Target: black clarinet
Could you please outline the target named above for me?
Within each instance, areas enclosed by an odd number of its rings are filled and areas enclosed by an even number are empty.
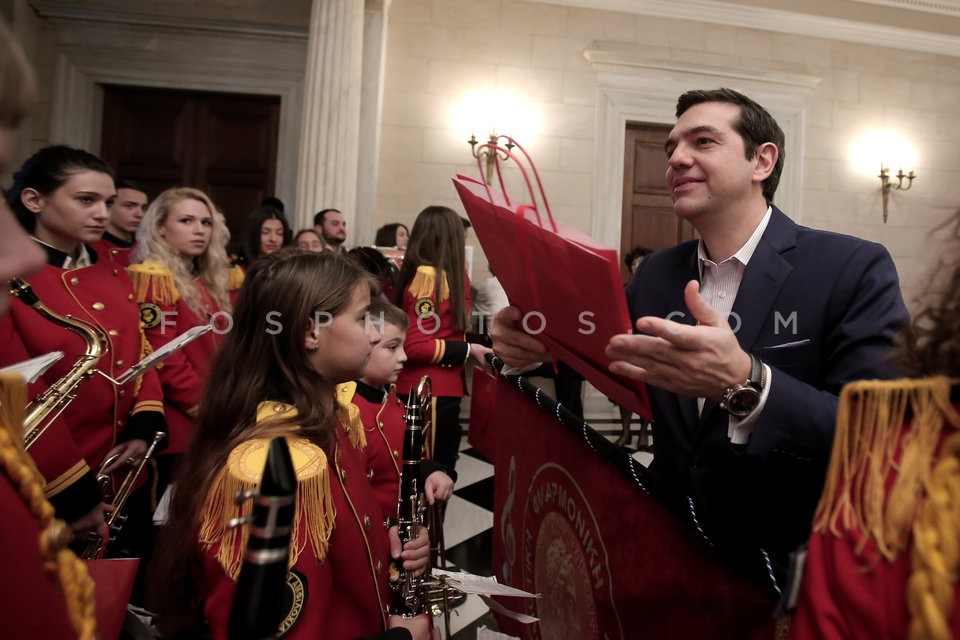
[[[418,537],[423,523],[423,502],[421,497],[420,470],[423,448],[424,413],[429,410],[431,399],[431,385],[429,377],[423,376],[416,389],[411,389],[406,406],[405,415],[406,426],[403,445],[403,457],[399,488],[397,522],[399,530],[399,539],[403,544]],[[397,561],[391,575],[392,585],[399,593],[398,614],[405,617],[411,617],[423,613],[421,578],[416,576],[413,571],[402,570],[402,561]]]
[[[252,514],[231,521],[230,526],[250,525],[249,536],[232,603],[228,625],[228,639],[233,640],[271,640],[278,637],[279,627],[284,617],[284,597],[286,590],[291,533],[295,507],[297,480],[290,453],[285,438],[279,437],[271,440],[259,490],[238,495],[238,503],[253,498]]]

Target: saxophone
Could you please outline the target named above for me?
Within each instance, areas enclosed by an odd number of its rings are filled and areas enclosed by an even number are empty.
[[[81,382],[89,378],[95,373],[97,363],[104,352],[107,341],[106,337],[100,329],[79,320],[69,315],[64,316],[54,312],[41,302],[28,283],[18,278],[10,279],[10,292],[51,322],[77,334],[83,339],[86,347],[85,353],[80,356],[67,374],[62,377],[28,403],[23,425],[24,431],[24,447],[28,450],[76,397],[76,391]]]
[[[425,506],[420,483],[420,465],[423,453],[423,432],[430,423],[431,385],[429,376],[423,376],[415,391],[411,389],[405,412],[406,427],[403,446],[403,458],[400,480],[397,521],[401,544],[417,538],[423,525]],[[444,577],[418,576],[411,570],[403,570],[400,561],[390,566],[390,586],[399,596],[398,613],[405,618],[426,613],[436,617],[451,609],[451,601],[459,601],[464,594],[447,583]]]

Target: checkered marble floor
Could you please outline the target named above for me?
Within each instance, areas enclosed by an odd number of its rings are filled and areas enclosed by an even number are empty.
[[[458,478],[453,495],[448,503],[444,526],[447,565],[450,570],[460,569],[477,575],[492,576],[493,504],[493,465],[477,451],[469,446],[466,436],[461,443],[460,456],[456,465]],[[469,595],[466,602],[450,613],[451,640],[475,640],[477,631],[482,626],[497,630],[496,622],[488,608],[477,596]],[[618,410],[610,402],[587,391],[585,402],[585,417],[592,427],[614,442],[620,434],[621,428]],[[636,449],[638,442],[639,421],[634,417],[629,448]],[[639,450],[634,455],[643,465],[649,465],[653,455],[647,450]],[[469,421],[469,398],[464,398],[464,409],[460,417],[466,432]],[[550,381],[545,381],[544,391],[551,392]]]

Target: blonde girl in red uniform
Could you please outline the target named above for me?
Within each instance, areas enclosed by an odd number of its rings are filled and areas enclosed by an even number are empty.
[[[158,349],[194,327],[213,323],[214,330],[195,340],[166,359],[158,371],[164,393],[164,407],[169,427],[169,445],[164,454],[183,454],[193,431],[192,421],[219,341],[229,326],[232,309],[229,290],[239,288],[239,282],[230,282],[231,269],[225,247],[230,235],[224,219],[205,193],[195,188],[179,187],[163,191],[150,206],[137,232],[137,246],[129,272],[133,281],[147,338],[154,349]]]
[[[401,272],[403,287],[399,306],[408,313],[409,321],[406,340],[408,360],[397,381],[398,392],[405,397],[423,375],[430,375],[435,403],[435,436],[433,459],[453,469],[457,458],[462,431],[459,421],[461,399],[466,390],[464,374],[466,360],[472,356],[481,365],[485,364],[483,357],[490,349],[478,344],[470,344],[465,341],[465,332],[469,326],[470,298],[470,283],[465,268],[464,227],[461,218],[451,209],[440,206],[429,206],[419,213],[412,229]]]
[[[43,303],[59,315],[71,315],[100,329],[106,338],[105,350],[95,368],[114,378],[135,364],[147,351],[132,285],[123,266],[87,247],[100,238],[109,215],[108,207],[116,192],[110,167],[88,152],[64,146],[53,146],[38,150],[14,175],[14,184],[7,192],[7,201],[22,225],[46,254],[47,265],[27,280]],[[97,374],[79,384],[76,398],[29,451],[47,481],[45,490],[60,518],[70,522],[75,534],[97,535],[103,529],[105,505],[94,471],[108,455],[119,454],[119,458],[106,471],[118,471],[139,461],[156,431],[166,431],[160,385],[155,371],[148,371],[144,376],[120,386]],[[86,349],[79,335],[46,321],[21,301],[13,300],[9,315],[0,321],[0,364],[4,365],[56,351],[66,354],[30,388],[31,396],[63,377]]]
[[[298,482],[291,550],[289,583],[304,600],[290,611],[283,625],[287,639],[371,637],[394,625],[407,628],[415,638],[428,638],[428,622],[421,617],[404,620],[389,615],[388,564],[391,557],[403,557],[405,569],[424,569],[428,553],[426,532],[401,552],[395,529],[386,530],[378,503],[365,474],[365,455],[340,425],[343,415],[336,397],[336,385],[361,375],[380,335],[368,319],[370,288],[368,276],[357,266],[332,254],[284,250],[259,258],[249,269],[236,306],[233,329],[226,335],[212,369],[198,415],[196,431],[179,472],[170,517],[162,536],[153,583],[159,588],[154,606],[164,633],[201,632],[206,625],[215,640],[226,638],[229,614],[248,533],[245,527],[230,529],[227,522],[249,510],[234,503],[235,492],[258,486],[269,439],[285,435],[296,470]]]

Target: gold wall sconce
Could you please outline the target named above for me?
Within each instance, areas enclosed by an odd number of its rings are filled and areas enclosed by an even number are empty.
[[[469,140],[467,141],[471,148],[471,152],[474,158],[478,160],[484,166],[485,180],[488,185],[492,185],[493,174],[494,168],[498,161],[506,161],[508,156],[497,151],[496,147],[500,137],[504,137],[508,141],[503,145],[508,151],[512,151],[515,145],[507,136],[500,136],[495,131],[491,131],[488,137],[486,144],[481,144],[473,131]]]
[[[898,173],[893,176],[896,180],[895,182],[891,179],[890,170],[885,164],[881,163],[881,168],[879,176],[881,181],[883,218],[885,224],[888,218],[888,203],[890,190],[906,191],[910,189],[913,181],[917,177],[911,168],[905,175],[902,166],[898,169]],[[904,186],[904,180],[906,180],[906,184]]]

